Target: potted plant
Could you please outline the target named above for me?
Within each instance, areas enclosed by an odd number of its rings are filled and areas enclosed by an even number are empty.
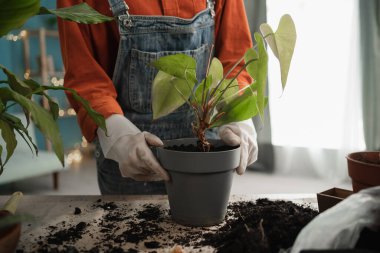
[[[185,54],[168,55],[160,58],[152,64],[159,70],[153,82],[152,89],[152,98],[153,120],[167,115],[186,103],[193,110],[194,120],[191,126],[196,138],[190,139],[166,140],[163,148],[158,148],[158,157],[161,163],[171,176],[171,181],[166,183],[172,218],[179,223],[187,225],[200,226],[210,226],[221,222],[224,218],[228,202],[234,169],[238,167],[239,163],[240,151],[239,147],[227,147],[219,140],[208,140],[205,134],[206,130],[224,125],[228,123],[249,119],[258,114],[263,119],[264,109],[268,101],[265,92],[267,80],[268,57],[264,42],[266,40],[280,64],[281,72],[282,87],[285,88],[288,72],[296,41],[296,31],[292,18],[288,15],[284,15],[280,21],[278,28],[275,33],[267,23],[260,26],[261,33],[254,33],[256,45],[246,51],[245,55],[227,73],[223,73],[223,66],[217,58],[213,58],[210,62],[205,79],[198,84],[196,74],[196,60]],[[245,68],[254,81],[243,89],[239,90],[236,78]],[[227,79],[232,70],[238,66],[244,59],[245,64],[232,79]]]
[[[348,164],[348,173],[352,180],[353,192],[357,192],[363,189],[380,185],[380,151],[362,151],[360,152],[349,153],[346,157]]]
[[[0,175],[17,147],[16,132],[20,135],[34,153],[38,156],[38,149],[36,145],[30,137],[27,127],[31,119],[44,136],[52,143],[52,148],[60,162],[64,165],[64,152],[63,145],[58,126],[56,121],[58,117],[59,105],[45,92],[49,90],[61,90],[71,93],[76,100],[80,102],[97,125],[106,131],[105,122],[104,117],[92,109],[88,102],[78,95],[77,91],[63,87],[58,87],[39,84],[36,80],[19,78],[6,67],[0,64],[0,69],[5,74],[6,80],[0,80],[0,127],[1,137],[4,141],[5,145],[0,145]],[[40,6],[40,0],[19,0],[17,1],[0,1],[0,38],[12,30],[20,27],[30,18],[36,15],[52,14],[64,19],[87,24],[104,22],[113,20],[113,18],[105,16],[97,12],[85,3],[62,9],[50,10],[44,7]],[[13,252],[9,232],[5,233],[2,229],[10,225],[19,223],[29,218],[24,215],[3,215],[3,212],[0,218],[0,248],[5,251],[4,241],[9,247],[9,252]],[[27,122],[26,126],[22,123],[21,119],[10,113],[9,109],[16,104],[22,107]],[[49,111],[38,104],[36,97],[45,97],[49,105]],[[20,226],[15,224],[11,232],[17,238],[19,234]]]
[[[20,119],[9,113],[9,108],[17,104],[22,107],[29,125],[29,117],[46,138],[51,141],[53,150],[60,161],[64,166],[64,153],[62,141],[59,133],[59,129],[56,121],[58,117],[59,105],[45,92],[49,90],[62,90],[72,94],[75,99],[82,104],[87,111],[89,115],[100,128],[105,129],[105,122],[104,117],[92,109],[87,101],[80,97],[76,91],[69,88],[43,85],[31,79],[22,79],[18,77],[10,70],[1,64],[0,68],[4,73],[7,80],[1,80],[0,93],[0,127],[1,135],[7,147],[0,146],[0,155],[5,151],[6,155],[4,160],[0,159],[0,175],[7,162],[11,157],[17,145],[15,132],[21,135],[23,139],[27,142],[32,152],[38,153],[37,145],[31,141],[28,133],[27,126],[23,125]],[[51,10],[44,7],[40,6],[40,0],[21,0],[19,1],[4,1],[0,3],[0,37],[2,37],[12,30],[21,26],[30,18],[36,15],[53,14],[60,18],[86,24],[103,22],[113,20],[113,18],[105,16],[97,12],[85,3],[66,8]],[[48,101],[49,111],[39,105],[37,97],[45,97]]]

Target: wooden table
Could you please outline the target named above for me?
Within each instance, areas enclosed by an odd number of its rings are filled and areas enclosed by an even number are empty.
[[[31,252],[41,248],[41,245],[46,244],[47,238],[58,231],[64,229],[66,230],[77,225],[82,222],[86,223],[85,232],[81,238],[74,240],[72,244],[68,243],[64,243],[65,246],[72,245],[81,252],[88,252],[92,249],[97,249],[101,252],[109,252],[110,247],[116,246],[121,248],[128,252],[128,248],[138,250],[133,252],[172,252],[172,248],[176,245],[181,244],[181,239],[192,238],[191,236],[204,234],[219,228],[218,226],[206,228],[192,228],[179,225],[173,222],[170,218],[167,196],[159,196],[24,196],[17,210],[19,214],[25,213],[35,217],[34,222],[27,222],[23,223],[22,233],[18,248],[24,250],[24,252]],[[148,223],[148,225],[156,224],[161,229],[161,233],[157,236],[140,241],[137,244],[129,242],[117,243],[116,237],[120,235],[124,231],[130,229],[131,224],[136,225],[136,215],[148,206],[158,206],[162,212],[161,219],[157,222]],[[265,195],[237,196],[231,196],[231,201],[248,200],[254,201],[259,198],[267,198],[273,200],[289,200],[296,203],[305,204],[317,209],[317,202],[315,194],[267,194]],[[105,234],[106,224],[103,222],[105,215],[115,215],[121,219],[117,222],[117,228],[112,228]],[[184,252],[211,252],[214,250],[210,247],[195,248],[190,244],[183,247]],[[150,241],[159,242],[160,247],[155,249],[148,249],[144,241]],[[10,196],[0,196],[0,204],[4,203]],[[115,204],[108,210],[106,205],[111,203]],[[76,210],[82,212],[79,214],[74,214]]]

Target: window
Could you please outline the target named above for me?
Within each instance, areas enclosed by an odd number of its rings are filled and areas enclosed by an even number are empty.
[[[294,0],[290,1],[276,0],[267,0],[268,22],[275,28],[283,14],[288,13],[292,16],[296,25],[298,37],[286,88],[282,95],[278,64],[274,59],[269,62],[269,81],[272,139],[274,145],[319,148],[338,149],[346,145],[348,141],[357,148],[364,148],[364,140],[362,130],[360,91],[359,87],[360,75],[358,36],[357,0]]]

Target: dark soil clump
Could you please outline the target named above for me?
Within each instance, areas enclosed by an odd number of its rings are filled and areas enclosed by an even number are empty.
[[[300,206],[288,201],[271,201],[267,199],[259,199],[256,203],[250,202],[242,202],[232,203],[229,207],[229,215],[234,218],[229,220],[215,233],[209,233],[204,235],[203,245],[210,245],[216,248],[218,252],[279,252],[280,249],[286,249],[292,246],[300,230],[316,216],[318,212],[310,208]]]
[[[77,215],[82,213],[80,212],[82,212],[80,208],[76,207],[75,206],[74,214]]]
[[[155,249],[160,248],[160,243],[156,241],[148,241],[150,242],[145,242],[144,244],[146,248],[151,249]]]
[[[103,204],[97,204],[93,206],[101,208],[107,211],[111,210],[115,210],[118,206],[113,202],[107,202]],[[100,200],[98,200],[97,203],[102,203],[98,201]]]
[[[87,225],[85,222],[81,222],[76,225],[77,226],[69,227],[71,228],[61,230],[52,234],[48,237],[47,242],[50,244],[58,245],[62,245],[65,242],[74,242],[77,240],[82,238],[82,234]]]

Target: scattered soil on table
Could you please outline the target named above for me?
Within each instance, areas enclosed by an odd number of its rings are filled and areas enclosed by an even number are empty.
[[[80,208],[76,207],[75,206],[74,214],[77,215],[82,213],[80,212],[82,212]]]
[[[187,145],[181,144],[183,145],[176,145],[165,147],[165,149],[177,151],[194,152],[204,152],[200,145],[196,146],[191,144]],[[215,152],[232,150],[237,148],[239,146],[230,146],[225,145],[221,146],[211,146],[209,152]]]
[[[162,248],[171,248],[175,245],[180,245],[184,247],[192,247],[199,250],[205,246],[213,246],[217,252],[277,252],[281,248],[287,248],[291,246],[300,230],[319,213],[306,206],[301,206],[288,201],[273,201],[266,199],[260,199],[255,202],[244,201],[231,203],[228,208],[225,222],[218,226],[209,228],[196,228],[181,226],[172,222],[168,210],[158,205],[146,204],[137,210],[125,204],[118,205],[113,202],[96,201],[91,207],[92,210],[83,209],[82,214],[96,210],[103,209],[104,213],[101,218],[89,223],[82,221],[73,225],[64,221],[54,226],[50,226],[46,228],[48,232],[46,237],[40,237],[36,242],[38,246],[34,252],[86,252],[90,253],[105,252],[140,252],[143,247],[145,252],[154,252]],[[94,242],[91,249],[76,248],[76,243],[85,236],[92,238]],[[128,250],[122,249],[128,244]],[[18,253],[24,252],[20,249]]]

